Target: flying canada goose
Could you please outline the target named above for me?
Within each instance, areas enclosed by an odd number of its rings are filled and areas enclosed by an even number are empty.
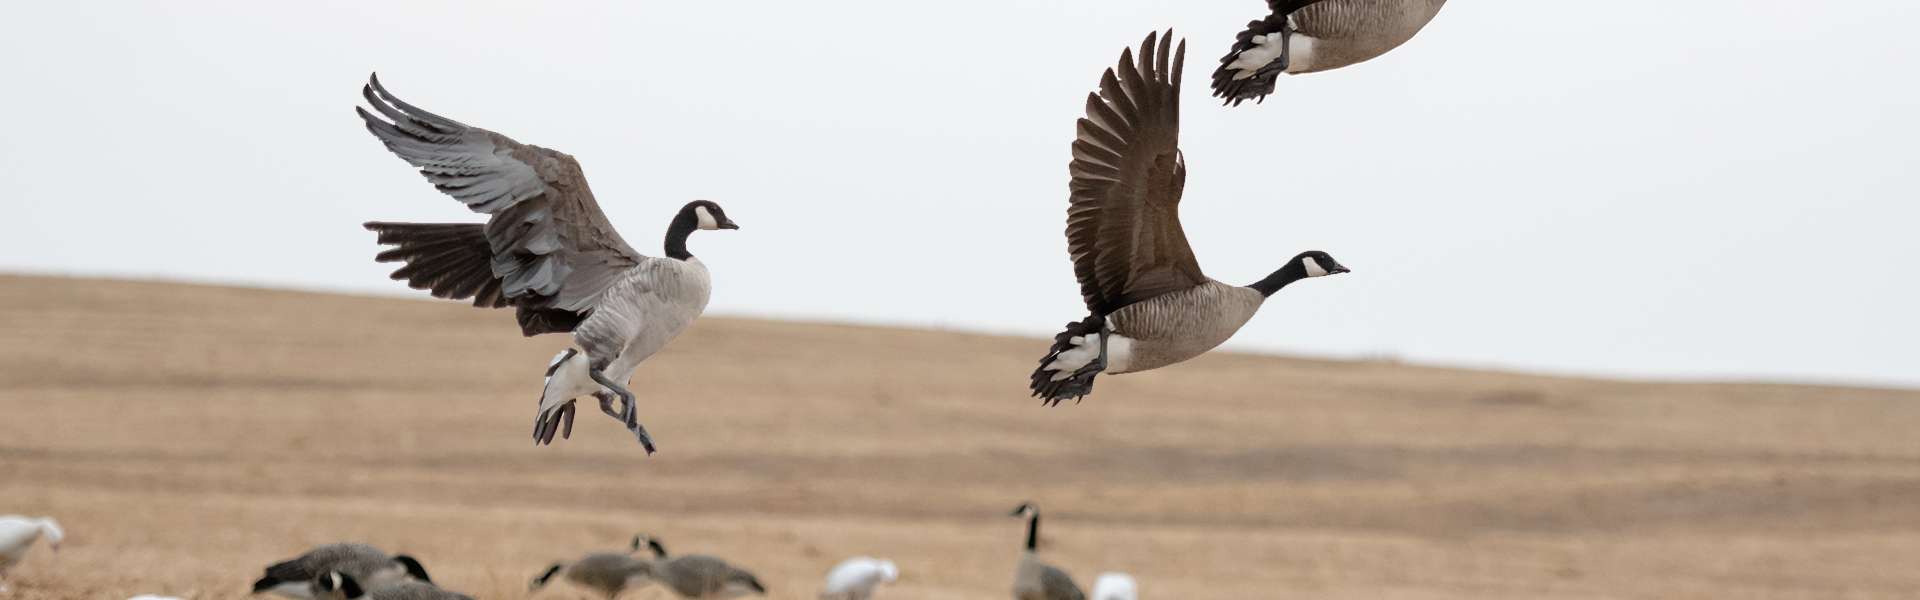
[[[644,545],[651,547],[655,559],[666,558],[664,547],[642,535],[633,538],[629,553],[602,552],[590,553],[571,563],[555,563],[530,582],[529,591],[537,590],[546,585],[556,576],[564,573],[566,579],[574,584],[600,593],[610,600],[614,599],[627,590],[643,587],[648,582],[652,567],[650,561],[632,557],[631,552],[638,552]]]
[[[666,548],[658,540],[643,536],[635,538],[634,545],[636,552],[643,538],[656,559],[648,563],[648,576],[682,598],[690,600],[718,600],[754,594],[765,595],[766,589],[752,573],[730,565],[720,558],[704,555],[687,555],[669,558]]]
[[[3,578],[9,569],[23,560],[34,543],[44,538],[50,551],[57,552],[64,538],[64,531],[53,518],[33,518],[17,515],[0,515],[0,578]],[[5,592],[10,588],[0,579],[0,592]]]
[[[819,596],[819,600],[872,600],[879,585],[895,581],[898,577],[898,569],[892,561],[862,556],[848,559],[835,566],[827,575],[824,590]]]
[[[695,230],[739,229],[716,203],[700,199],[684,205],[668,224],[662,258],[644,256],[624,241],[597,204],[580,166],[572,156],[553,150],[519,143],[500,134],[447,119],[401,101],[383,88],[375,75],[363,89],[363,97],[384,119],[356,106],[366,126],[388,149],[414,166],[440,190],[490,218],[487,224],[365,223],[381,244],[397,246],[376,256],[378,262],[406,262],[391,277],[442,298],[469,299],[478,307],[514,307],[523,335],[570,332],[581,349],[567,348],[549,365],[533,431],[535,444],[548,444],[564,425],[561,437],[570,437],[577,397],[594,395],[605,413],[625,424],[650,455],[656,447],[637,419],[636,399],[624,384],[640,363],[662,348],[703,312],[710,294],[709,271],[686,248],[687,237]],[[616,396],[623,408],[611,408]]]
[[[256,594],[265,592],[300,600],[312,600],[318,597],[315,581],[330,572],[337,571],[371,587],[381,587],[410,579],[431,583],[431,579],[420,562],[408,555],[391,555],[373,546],[360,543],[337,543],[318,546],[297,557],[267,566],[263,576],[253,584],[252,592]]]
[[[1093,587],[1092,600],[1137,600],[1137,586],[1133,577],[1125,573],[1107,572],[1098,576]]]
[[[1151,34],[1142,42],[1137,67],[1130,49],[1122,53],[1118,67],[1105,71],[1098,94],[1088,94],[1087,117],[1079,120],[1073,152],[1067,234],[1071,259],[1090,317],[1067,325],[1030,379],[1032,394],[1050,405],[1089,394],[1098,373],[1130,373],[1158,368],[1197,357],[1227,340],[1254,315],[1268,296],[1299,279],[1349,272],[1324,251],[1301,252],[1269,276],[1244,288],[1221,283],[1203,275],[1177,217],[1187,171],[1178,145],[1179,97],[1185,43],[1169,62],[1171,30],[1162,39]]]
[[[401,581],[370,588],[363,587],[351,576],[338,571],[329,571],[315,579],[312,584],[318,600],[475,600],[470,596],[444,589],[424,581]]]
[[[1037,557],[1037,547],[1039,538],[1040,512],[1035,504],[1028,502],[1017,507],[1009,516],[1027,518],[1027,534],[1025,548],[1017,567],[1013,587],[1013,600],[1084,600],[1084,594],[1067,572],[1042,561]]]
[[[1437,13],[1447,0],[1267,0],[1272,13],[1268,17],[1250,22],[1213,75],[1213,94],[1236,106],[1247,99],[1261,100],[1273,92],[1279,73],[1298,74],[1336,69],[1376,58],[1413,38]]]

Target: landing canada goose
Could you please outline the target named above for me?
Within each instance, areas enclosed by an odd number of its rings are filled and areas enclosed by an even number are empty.
[[[530,582],[529,591],[537,590],[546,585],[555,577],[563,574],[566,580],[578,586],[601,593],[611,600],[627,590],[643,587],[649,580],[652,569],[651,561],[635,558],[630,553],[640,551],[643,546],[650,546],[656,559],[666,558],[664,547],[642,535],[634,537],[629,553],[599,552],[588,554],[571,563],[556,563],[550,566],[539,576]]]
[[[358,543],[337,543],[318,546],[297,557],[267,566],[263,576],[253,584],[252,592],[256,594],[264,592],[301,600],[312,600],[316,598],[315,581],[329,572],[337,571],[371,587],[381,587],[410,579],[431,583],[431,579],[419,561],[408,555],[390,555],[374,546]]]
[[[646,537],[648,547],[652,549],[657,558],[649,563],[649,576],[680,597],[691,600],[715,600],[738,597],[753,594],[764,595],[767,589],[749,572],[730,565],[720,558],[703,555],[689,555],[669,557],[665,548],[659,541]],[[636,538],[635,545],[636,551],[641,538]]]
[[[819,596],[820,600],[872,600],[878,585],[895,581],[898,577],[898,569],[892,561],[862,556],[848,559],[838,564],[827,574],[824,590]]]
[[[1271,15],[1249,23],[1213,75],[1213,94],[1236,106],[1247,99],[1261,100],[1273,92],[1279,73],[1298,74],[1336,69],[1375,58],[1412,39],[1437,13],[1447,0],[1268,0]]]
[[[34,543],[44,538],[50,551],[57,552],[61,543],[64,539],[64,531],[53,518],[34,518],[17,515],[0,515],[0,578],[4,578],[7,571],[13,566],[23,560]],[[0,592],[5,592],[10,588],[0,579]]]
[[[1137,600],[1137,587],[1134,578],[1127,574],[1115,572],[1107,572],[1099,575],[1093,587],[1092,600]]]
[[[655,450],[651,437],[638,421],[635,398],[624,384],[640,363],[665,346],[703,312],[710,294],[709,270],[687,250],[686,240],[694,230],[739,229],[716,202],[697,200],[684,205],[668,224],[662,258],[645,256],[624,242],[597,204],[579,163],[569,154],[517,142],[502,135],[444,118],[399,100],[382,87],[376,75],[363,88],[363,97],[384,119],[356,106],[368,130],[443,192],[491,218],[486,224],[365,223],[365,227],[378,233],[378,244],[397,246],[376,256],[378,262],[406,262],[392,277],[446,299],[469,299],[478,307],[514,307],[524,336],[571,331],[579,348],[562,351],[549,366],[532,435],[537,444],[548,444],[563,425],[562,437],[570,437],[577,397],[595,395],[605,413],[623,423],[650,454]],[[616,396],[623,408],[611,408]]]
[[[1037,556],[1040,514],[1036,505],[1030,502],[1022,504],[1013,511],[1010,516],[1027,518],[1027,536],[1024,551],[1017,566],[1013,588],[1014,600],[1084,600],[1084,594],[1067,572],[1042,561]]]
[[[1183,231],[1177,213],[1187,171],[1178,145],[1179,97],[1185,43],[1169,61],[1170,31],[1162,39],[1150,34],[1141,45],[1137,66],[1130,50],[1123,51],[1118,67],[1105,71],[1098,94],[1089,94],[1086,118],[1080,119],[1073,152],[1067,234],[1070,254],[1090,317],[1067,325],[1030,379],[1032,394],[1050,405],[1089,394],[1098,373],[1128,373],[1160,368],[1198,356],[1226,341],[1253,316],[1268,296],[1300,279],[1349,271],[1323,251],[1301,253],[1264,279],[1243,288],[1222,283],[1203,275]]]
[[[351,576],[338,571],[329,571],[315,579],[312,584],[318,600],[475,600],[470,596],[444,589],[423,581],[401,581],[371,588],[363,587]]]

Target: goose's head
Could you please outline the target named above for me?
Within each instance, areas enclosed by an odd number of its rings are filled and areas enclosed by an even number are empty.
[[[668,552],[662,543],[658,540],[646,534],[638,534],[633,537],[630,547],[631,552],[636,553],[645,548],[649,550],[655,559],[663,559],[669,556]]]
[[[64,539],[64,531],[53,518],[42,518],[39,523],[41,528],[43,537],[46,541],[50,550],[56,552],[59,550],[60,546]]]
[[[432,583],[431,579],[424,567],[417,559],[409,555],[401,554],[393,557],[393,560],[403,568],[409,577],[427,583]]]
[[[699,230],[736,230],[740,227],[728,217],[718,203],[707,200],[696,200],[684,206],[679,218],[691,218]]]
[[[1030,517],[1038,512],[1037,507],[1031,502],[1025,502],[1014,509],[1009,515],[1011,517]]]
[[[352,600],[361,597],[366,593],[352,577],[337,571],[329,571],[316,577],[312,584],[316,598]]]
[[[1312,250],[1297,255],[1294,260],[1304,272],[1306,277],[1318,277],[1337,274],[1348,273],[1349,269],[1342,265],[1327,253],[1322,251]]]

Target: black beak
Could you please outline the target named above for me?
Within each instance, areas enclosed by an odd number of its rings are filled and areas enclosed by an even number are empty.
[[[1329,274],[1339,274],[1348,273],[1351,271],[1349,269],[1343,266],[1334,266],[1329,272]]]
[[[739,226],[734,222],[729,220],[719,225],[719,229],[730,230],[738,230]]]

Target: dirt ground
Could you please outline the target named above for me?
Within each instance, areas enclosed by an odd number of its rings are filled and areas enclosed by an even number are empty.
[[[647,458],[620,426],[584,406],[572,439],[536,449],[529,438],[542,369],[567,338],[521,339],[507,313],[433,302],[152,283],[0,276],[0,512],[56,516],[70,534],[60,554],[37,549],[7,576],[15,598],[122,598],[137,593],[239,599],[264,565],[318,543],[358,539],[419,556],[440,583],[484,598],[520,598],[543,565],[652,532],[676,552],[716,554],[757,572],[777,599],[812,599],[831,564],[860,553],[893,558],[903,573],[884,599],[1005,599],[1024,531],[1006,512],[1029,498],[1045,510],[1042,554],[1086,584],[1100,571],[1132,572],[1149,599],[1914,598],[1920,586],[1920,392],[1784,385],[1639,383],[1223,354],[1157,372],[1104,378],[1086,403],[1045,409],[1025,397],[1024,380],[1044,341],[940,332],[708,318],[639,370],[633,384],[662,452]],[[562,585],[536,598],[588,598]],[[668,598],[656,588],[627,598]]]

